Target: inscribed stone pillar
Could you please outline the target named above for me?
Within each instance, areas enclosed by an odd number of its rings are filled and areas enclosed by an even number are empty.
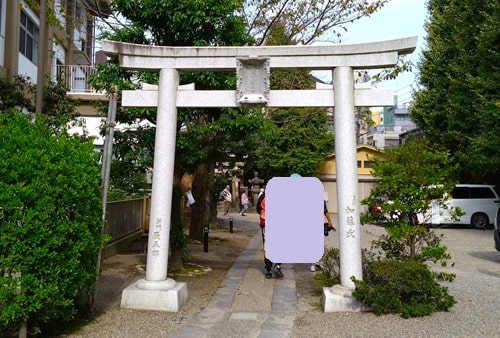
[[[352,275],[357,279],[362,279],[359,208],[356,148],[356,138],[354,112],[354,90],[353,71],[351,67],[336,67],[333,72],[334,103],[335,101],[334,114],[336,169],[337,194],[338,206],[340,259],[340,277],[342,286],[348,288],[354,288],[354,284],[351,280]]]
[[[171,216],[171,211],[176,135],[177,115],[176,100],[179,77],[178,71],[174,69],[161,69],[160,74],[157,117],[154,153],[153,178],[151,208],[149,230],[146,281],[161,281],[166,279],[168,268],[169,239]]]

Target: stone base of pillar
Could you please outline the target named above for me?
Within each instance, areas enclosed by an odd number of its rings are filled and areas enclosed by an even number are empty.
[[[187,300],[188,296],[187,287],[186,283],[182,282],[175,282],[174,280],[170,279],[163,281],[154,282],[141,279],[123,290],[121,301],[121,307],[126,308],[142,310],[151,310],[171,312],[177,312]]]
[[[340,285],[335,285],[331,287],[324,287],[321,301],[325,313],[332,312],[359,312],[367,310],[352,296],[352,289],[347,288]]]

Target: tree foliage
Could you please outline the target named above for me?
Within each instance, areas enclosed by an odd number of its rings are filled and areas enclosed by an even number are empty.
[[[240,45],[250,42],[244,33],[243,20],[233,14],[242,6],[236,1],[207,1],[194,3],[190,1],[114,1],[111,8],[128,21],[128,25],[105,34],[103,37],[114,40],[134,43],[175,46],[214,45]],[[227,160],[227,153],[222,152],[236,147],[235,134],[241,139],[253,131],[252,121],[256,115],[249,116],[250,120],[245,120],[246,112],[241,113],[230,112],[226,109],[178,109],[178,130],[177,154],[181,172],[194,172],[199,164],[209,161]],[[138,188],[136,180],[129,177],[131,169],[135,167],[135,172],[142,172],[153,164],[154,128],[140,128],[132,132],[117,133],[118,140],[116,150],[122,154],[117,157],[122,164],[116,163],[112,172],[112,180],[116,181],[116,187],[127,182],[131,183],[129,193]],[[154,84],[158,82],[158,74],[139,72],[124,72],[115,64],[105,68],[112,69],[93,78],[93,86],[106,90],[114,83],[120,83],[118,89],[140,88],[142,81]],[[235,74],[210,72],[182,72],[181,83],[195,83],[196,89],[226,89],[231,86],[235,86]],[[136,108],[128,108],[118,112],[117,122],[134,123],[147,118],[154,126],[156,122],[156,109]],[[219,119],[227,113],[235,119],[223,118],[222,125],[217,125]],[[141,155],[149,158],[140,160]],[[134,156],[139,160],[133,161]]]
[[[492,0],[478,2],[473,0],[456,1],[444,0],[430,0],[428,4],[429,20],[426,25],[428,49],[423,52],[423,57],[419,65],[421,90],[415,93],[415,102],[410,111],[412,118],[434,145],[448,150],[459,165],[460,181],[482,182],[500,174],[500,150],[498,146],[500,142],[500,73],[497,68],[500,63],[500,2]]]
[[[249,174],[255,170],[259,171],[262,176],[268,179],[277,176],[288,176],[295,172],[305,176],[314,176],[327,155],[333,152],[334,145],[333,140],[333,133],[328,131],[327,118],[327,111],[324,107],[319,109],[298,107],[296,108],[265,108],[265,114],[268,120],[272,122],[272,127],[265,130],[259,135],[259,143],[254,152],[249,154],[246,164]],[[314,89],[316,80],[305,70],[272,70],[270,76],[270,89],[275,90],[293,90]],[[266,43],[268,45],[276,45],[297,44],[293,37],[288,36],[288,22],[279,22],[268,29]]]
[[[72,124],[77,124],[76,117],[77,119],[76,106],[77,102],[66,95],[67,89],[63,84],[47,80],[43,88],[43,97],[42,114],[46,116],[49,127],[55,129],[63,129]],[[34,105],[36,93],[36,87],[30,80],[30,78],[16,75],[11,83],[5,79],[0,78],[0,112],[8,113],[12,107],[16,111],[20,110],[27,114],[34,116],[35,107]]]
[[[170,46],[222,46],[241,45],[241,37],[244,32],[245,24],[241,16],[235,15],[237,11],[241,9],[242,2],[238,0],[234,1],[222,0],[190,1],[186,0],[176,1],[140,0],[136,1],[122,0],[114,0],[112,4],[112,9],[118,12],[124,17],[138,25],[151,34],[151,40],[159,45]]]
[[[242,14],[247,23],[248,34],[254,38],[256,45],[294,45],[298,44],[309,45],[316,42],[327,43],[342,43],[342,36],[348,29],[348,24],[365,17],[369,17],[392,0],[379,0],[375,1],[355,0],[330,1],[320,0],[307,1],[299,0],[275,0],[271,1],[253,0],[245,0]],[[399,56],[397,65],[383,70],[372,78],[377,82],[388,79],[395,79],[401,72],[411,71],[414,65],[403,56]],[[274,36],[278,30],[281,35],[280,40],[277,44]]]
[[[6,112],[12,108],[16,107],[18,109],[31,112],[35,110],[33,102],[34,102],[35,88],[25,77],[16,76],[11,83],[4,78],[0,78],[0,112]]]
[[[258,168],[265,177],[270,178],[277,176],[289,176],[293,173],[297,173],[303,176],[314,176],[327,155],[333,152],[333,135],[327,128],[327,121],[326,112],[313,109],[285,109],[272,112],[270,119],[275,124],[273,128],[262,134],[262,143],[249,160],[248,166]]]
[[[137,108],[133,107],[122,110],[120,106],[122,90],[131,90],[139,88],[141,84],[132,80],[140,81],[144,79],[150,82],[157,81],[157,74],[131,71],[120,68],[117,59],[113,59],[108,65],[98,64],[96,75],[90,77],[89,82],[95,90],[102,91],[114,92],[118,95],[116,122],[130,126],[126,128],[114,130],[113,156],[110,175],[108,200],[118,200],[146,194],[144,178],[147,170],[152,167],[155,131],[152,127],[156,122],[156,109],[148,108]],[[116,32],[117,36],[121,38],[130,38],[129,42],[140,43],[145,41],[142,33],[135,29],[129,27]],[[97,102],[97,107],[103,116],[108,112],[108,103]],[[148,120],[150,124],[140,125],[139,122]],[[108,38],[114,37],[107,33]]]
[[[257,45],[269,45],[268,40],[274,29],[279,26],[284,28],[285,35],[284,46],[297,43],[307,45],[319,39],[331,42],[339,42],[343,33],[347,31],[346,24],[366,16],[370,16],[391,0],[380,0],[368,2],[364,0],[330,1],[320,0],[307,1],[299,0],[274,0],[270,1],[254,0],[246,0],[243,10],[243,16],[247,22],[248,34],[254,38]]]

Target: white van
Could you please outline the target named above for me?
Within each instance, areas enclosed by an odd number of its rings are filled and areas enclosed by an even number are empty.
[[[500,200],[498,204],[497,202],[498,207],[496,216],[494,224],[494,237],[495,247],[497,251],[500,251]]]
[[[447,208],[454,207],[459,207],[465,214],[461,216],[458,221],[454,221],[451,216],[449,210],[439,207],[437,202],[433,202],[431,209],[427,217],[419,217],[420,223],[435,224],[457,224],[470,225],[475,228],[482,229],[494,222],[497,210],[497,205],[495,202],[500,200],[500,199],[493,185],[469,184],[458,184],[451,192],[452,198],[446,201]]]

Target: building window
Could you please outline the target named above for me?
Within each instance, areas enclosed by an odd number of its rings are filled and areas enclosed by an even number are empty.
[[[373,163],[372,161],[364,161],[364,168],[371,168]]]
[[[357,168],[362,168],[362,161],[359,161],[358,159],[357,164]]]
[[[83,19],[83,15],[82,8],[80,5],[76,4],[75,7],[75,13],[74,17],[76,21],[77,20]]]
[[[63,83],[64,77],[64,70],[63,63],[59,60],[57,58],[56,63],[57,66],[56,71],[56,78],[58,82]]]
[[[38,62],[38,52],[39,32],[38,28],[35,24],[25,13],[26,12],[21,12],[20,27],[20,35],[19,50],[21,54],[22,54],[35,64],[39,63]]]

